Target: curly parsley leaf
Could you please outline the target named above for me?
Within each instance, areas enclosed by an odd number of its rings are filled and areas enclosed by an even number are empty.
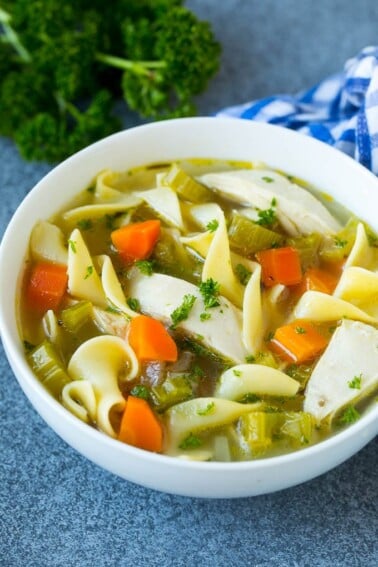
[[[192,308],[197,298],[191,294],[186,294],[183,298],[182,304],[173,311],[170,315],[172,322],[171,329],[176,328],[178,324],[182,321],[187,319]]]

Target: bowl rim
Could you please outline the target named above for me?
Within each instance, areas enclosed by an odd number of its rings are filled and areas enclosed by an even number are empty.
[[[6,295],[3,291],[5,287],[2,281],[0,287],[0,334],[7,357],[11,364],[12,370],[22,389],[24,388],[17,372],[21,372],[29,387],[33,389],[40,401],[45,404],[73,428],[78,428],[98,442],[132,458],[137,457],[147,462],[163,464],[168,467],[205,471],[217,470],[222,471],[260,469],[275,467],[288,462],[299,462],[304,459],[315,457],[337,445],[343,444],[362,433],[365,428],[378,419],[378,405],[374,405],[356,422],[328,438],[310,446],[281,455],[252,460],[225,462],[193,461],[150,452],[122,443],[112,438],[79,420],[54,399],[38,380],[26,362],[16,321],[9,321],[5,313],[9,312]],[[85,157],[108,145],[112,145],[134,133],[161,128],[165,124],[177,125],[181,123],[204,124],[216,121],[221,128],[221,123],[228,124],[237,122],[257,131],[269,130],[280,131],[282,136],[289,140],[302,136],[309,148],[322,146],[322,151],[327,155],[339,154],[337,158],[341,164],[345,163],[347,168],[354,168],[362,178],[376,181],[378,190],[378,180],[375,175],[347,155],[321,142],[280,126],[256,122],[230,117],[195,117],[168,120],[164,122],[143,124],[114,134],[87,147],[66,159],[51,170],[38,181],[19,204],[4,232],[0,246],[0,267],[5,265],[13,229],[18,220],[29,206],[57,174],[69,168],[74,168]],[[23,270],[21,260],[17,271]],[[16,309],[14,305],[11,309],[14,315]],[[13,301],[17,294],[12,294]]]

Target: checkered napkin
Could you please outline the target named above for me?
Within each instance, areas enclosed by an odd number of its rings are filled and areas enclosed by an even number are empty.
[[[324,80],[309,90],[295,95],[278,95],[224,109],[215,115],[219,116],[231,116],[281,125],[314,137],[335,147],[353,157],[378,176],[378,46],[370,46],[365,48],[355,57],[347,61],[342,72]]]

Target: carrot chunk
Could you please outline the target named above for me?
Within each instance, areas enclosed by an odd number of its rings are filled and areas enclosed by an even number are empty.
[[[256,254],[256,258],[261,265],[262,271],[262,280],[265,286],[270,287],[278,283],[290,286],[297,284],[301,281],[302,276],[299,253],[295,248],[289,247],[283,247],[279,248],[274,248],[260,251]]]
[[[114,246],[122,258],[127,262],[131,262],[148,258],[152,252],[155,245],[160,235],[160,220],[146,220],[148,221],[139,222],[124,226],[116,230],[111,233],[111,239]]]
[[[338,279],[335,275],[328,271],[320,268],[313,267],[308,269],[305,273],[301,282],[297,287],[296,291],[300,295],[309,290],[323,292],[323,293],[332,294],[337,285]]]
[[[328,343],[325,337],[318,332],[311,322],[301,320],[297,320],[289,324],[278,328],[275,332],[273,338],[270,343],[269,347],[287,361],[298,363],[302,363],[311,360],[320,354],[326,347]]]
[[[173,362],[177,360],[178,353],[176,344],[161,322],[145,315],[140,315],[132,319],[130,324],[128,337],[130,345],[136,353],[137,358],[141,361],[155,360]]]
[[[55,310],[59,307],[67,288],[67,283],[68,279],[66,266],[45,262],[38,262],[33,267],[26,285],[26,298],[29,306],[34,310],[43,313],[50,309]]]
[[[160,422],[146,400],[133,396],[129,396],[127,400],[125,409],[121,421],[120,430],[118,436],[119,440],[130,445],[153,452],[161,452],[163,443],[163,430]]]

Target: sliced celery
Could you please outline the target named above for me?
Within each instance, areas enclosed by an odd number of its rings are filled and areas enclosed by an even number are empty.
[[[258,456],[263,455],[271,446],[273,442],[272,437],[279,428],[282,420],[280,413],[267,413],[259,411],[260,412],[252,412],[242,416],[239,421],[239,431],[242,438],[249,448],[252,454]]]
[[[175,376],[173,377],[168,377],[161,385],[152,387],[151,390],[151,397],[155,408],[159,411],[164,411],[174,405],[187,400],[193,397],[193,390],[188,380],[183,376]]]
[[[200,281],[202,264],[194,256],[189,254],[180,240],[178,231],[174,229],[166,229],[162,228],[160,238],[155,246],[152,258],[154,260],[155,270],[165,274],[184,279],[189,282],[197,284]]]
[[[352,249],[356,236],[357,227],[360,221],[354,217],[351,217],[348,221],[341,231],[340,231],[332,238],[326,240],[320,251],[320,255],[323,260],[332,262],[339,261],[348,256]]]
[[[54,397],[58,399],[64,386],[72,380],[67,373],[60,357],[53,344],[46,340],[45,340],[30,353],[27,358],[33,370],[43,384],[50,392]]]
[[[201,203],[211,201],[213,197],[212,192],[206,187],[198,182],[184,171],[178,164],[173,164],[163,180],[163,184],[170,187],[183,199],[195,203]]]
[[[236,251],[245,256],[249,256],[261,250],[281,245],[284,239],[283,236],[273,231],[263,227],[255,223],[249,219],[241,215],[234,213],[229,229],[229,236],[231,248]]]
[[[286,243],[289,246],[291,246],[298,250],[300,258],[302,270],[306,271],[309,267],[317,264],[319,251],[323,238],[320,234],[314,233],[306,236],[302,236],[294,238],[289,238]]]
[[[63,310],[60,315],[60,319],[61,319],[65,328],[72,333],[77,334],[88,322],[92,320],[93,314],[93,307],[91,301],[83,300]]]
[[[289,437],[297,443],[302,444],[309,444],[311,441],[315,423],[313,416],[308,413],[300,411],[301,412],[285,412],[285,421],[281,428],[281,433],[284,435]]]

